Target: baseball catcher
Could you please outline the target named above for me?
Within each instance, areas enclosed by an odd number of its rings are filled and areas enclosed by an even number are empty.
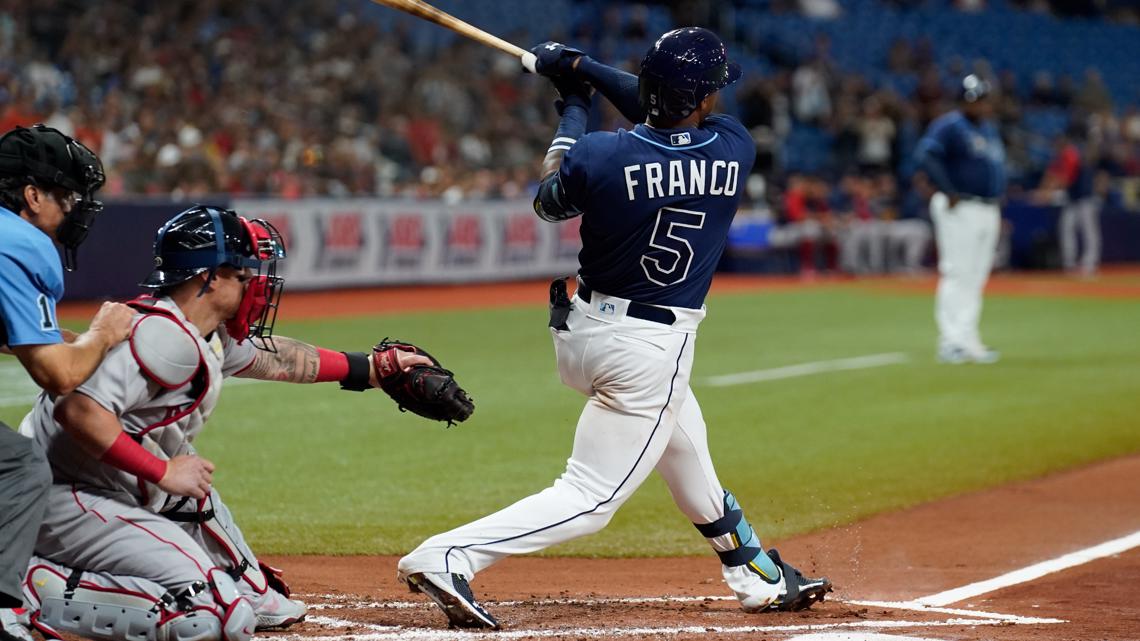
[[[369,354],[331,351],[272,333],[283,281],[276,273],[276,263],[286,255],[282,238],[271,224],[212,207],[196,206],[175,216],[156,233],[155,268],[143,284],[154,293],[130,302],[135,312],[131,334],[75,392],[57,397],[42,395],[20,428],[48,452],[53,474],[45,517],[23,587],[34,627],[51,638],[64,633],[112,641],[142,639],[247,641],[256,630],[286,627],[306,617],[306,605],[293,599],[279,572],[259,562],[212,483],[213,463],[197,454],[192,444],[215,408],[224,379],[230,376],[299,383],[340,382],[343,389],[359,391],[388,384],[400,389],[399,403],[440,420],[462,420],[472,411],[468,400],[462,412],[447,408],[467,397],[436,361],[408,344],[382,343]]]

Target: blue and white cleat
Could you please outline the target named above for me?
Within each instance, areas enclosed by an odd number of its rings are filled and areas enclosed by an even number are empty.
[[[1000,352],[984,347],[974,350],[970,350],[965,348],[954,346],[944,346],[939,349],[937,359],[939,363],[948,364],[964,364],[968,363],[983,364],[992,364],[1000,361]]]
[[[450,627],[459,628],[492,629],[496,630],[501,629],[498,621],[477,602],[465,577],[459,574],[420,572],[401,577],[413,592],[421,592],[430,598],[448,617]]]

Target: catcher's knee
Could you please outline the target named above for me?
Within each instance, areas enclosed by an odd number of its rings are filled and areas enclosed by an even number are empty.
[[[177,593],[156,597],[128,590],[97,585],[79,580],[80,572],[73,572],[70,577],[47,565],[34,565],[28,572],[26,584],[33,587],[29,602],[38,608],[33,617],[33,625],[46,636],[58,638],[63,632],[101,641],[250,641],[256,624],[256,616],[248,599],[239,595],[233,580],[221,570],[211,570],[209,586],[203,581]],[[207,590],[212,591],[212,601],[198,597]]]

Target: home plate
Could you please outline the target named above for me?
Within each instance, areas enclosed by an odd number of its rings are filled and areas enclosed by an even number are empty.
[[[811,634],[802,634],[793,637],[787,641],[939,641],[936,639],[927,639],[920,636],[897,636],[893,634],[878,634],[871,632],[815,632]]]

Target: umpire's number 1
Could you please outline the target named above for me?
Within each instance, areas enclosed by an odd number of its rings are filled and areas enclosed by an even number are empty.
[[[680,235],[684,228],[702,229],[706,213],[667,207],[663,207],[658,212],[650,244],[651,249],[641,257],[641,265],[649,281],[661,286],[673,285],[685,280],[690,269],[694,253],[691,244]]]
[[[55,321],[53,317],[51,308],[48,302],[46,295],[40,294],[38,297],[38,304],[41,315],[41,330],[49,330],[56,329]]]

